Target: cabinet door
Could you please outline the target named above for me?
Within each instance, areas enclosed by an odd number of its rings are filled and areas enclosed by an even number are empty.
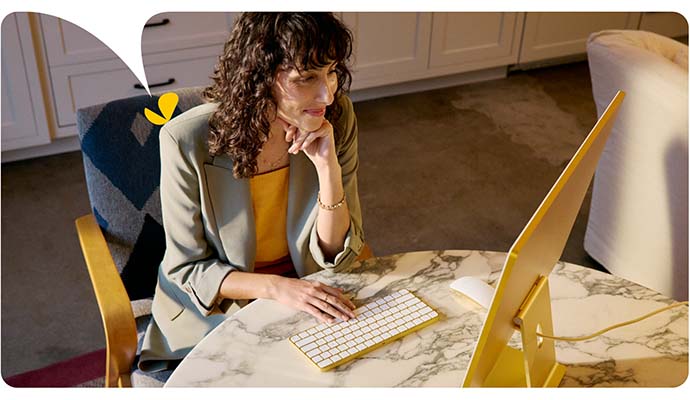
[[[516,63],[519,51],[520,37],[522,29],[522,14],[514,13],[489,12],[485,13],[475,12],[451,12],[447,13],[433,13],[430,60],[429,65],[433,68],[452,65],[457,66],[456,72],[460,72]]]
[[[519,63],[523,63],[578,54],[586,52],[586,42],[590,34],[604,29],[637,29],[640,13],[604,12],[588,12],[584,13],[568,12],[554,12],[550,13],[530,12],[526,16],[522,45],[519,58]]]
[[[688,23],[681,14],[673,12],[643,12],[641,18],[639,28],[640,30],[649,31],[670,37],[688,36]]]
[[[1,110],[2,114],[2,151],[11,150],[36,145],[50,143],[50,137],[45,118],[37,66],[33,53],[33,47],[28,17],[25,13],[13,13],[5,17],[2,23],[2,42],[1,46],[2,80]],[[42,116],[36,119],[37,114]]]
[[[417,72],[422,72],[426,70],[429,51],[429,38],[431,26],[431,13],[398,13],[389,12],[385,13],[343,13],[342,19],[354,34],[353,56],[354,64],[352,89],[359,89],[404,81]]]
[[[176,13],[162,13],[152,17],[142,31],[142,53],[146,62],[147,55],[157,53],[206,46],[225,42],[237,13],[203,12],[180,12]],[[117,55],[97,38],[80,27],[62,19],[46,15],[41,15],[41,21],[44,34],[48,63],[52,66],[72,65],[88,62],[116,59]]]

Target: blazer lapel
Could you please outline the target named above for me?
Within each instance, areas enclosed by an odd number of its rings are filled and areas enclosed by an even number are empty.
[[[311,227],[317,215],[316,202],[319,185],[315,168],[312,163],[303,152],[290,156],[287,217],[286,224],[288,246],[293,264],[300,277],[304,275],[315,271],[307,271],[303,261],[305,252],[309,252],[308,243],[311,230],[304,227]]]
[[[248,271],[253,271],[256,252],[256,236],[252,203],[248,179],[236,179],[232,173],[232,160],[224,155],[213,158],[213,165],[204,164],[207,182],[207,187],[220,238],[228,261],[233,265],[243,267]]]

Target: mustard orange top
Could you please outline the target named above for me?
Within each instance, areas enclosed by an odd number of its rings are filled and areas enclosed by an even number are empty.
[[[289,252],[286,234],[286,223],[288,196],[289,166],[252,177],[249,181],[253,207],[256,232],[256,251],[255,272],[269,272],[268,266],[282,264],[289,260]],[[270,269],[270,273],[283,273],[282,269],[293,269],[289,262],[279,270]]]

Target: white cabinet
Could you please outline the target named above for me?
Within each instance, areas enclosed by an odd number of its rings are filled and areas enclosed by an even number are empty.
[[[1,102],[2,112],[2,151],[50,143],[50,139],[40,86],[38,79],[37,63],[34,55],[31,31],[28,18],[25,13],[13,13],[5,17],[2,23],[2,80],[1,84],[2,88]]]
[[[521,67],[560,62],[560,58],[584,55],[587,37],[592,33],[604,29],[644,29],[670,36],[687,35],[687,21],[678,13],[570,12],[535,13],[495,12],[347,12],[338,14],[354,34],[352,96],[354,100],[392,95],[505,77],[509,66]],[[75,113],[81,107],[146,93],[126,65],[99,40],[75,25],[47,15],[35,16],[19,13],[8,16],[2,24],[2,139],[3,161],[78,149]],[[142,50],[145,69],[152,94],[184,87],[207,85],[235,18],[239,13],[181,13],[162,13],[152,17],[142,34]]]
[[[529,12],[526,16],[519,60],[520,64],[578,54],[586,52],[586,41],[591,33],[606,29],[637,29],[641,13],[587,12],[582,13],[562,12],[543,13],[539,12]]]
[[[416,73],[423,71],[427,68],[429,49],[429,38],[431,30],[431,13],[343,13],[343,20],[354,35],[353,52],[353,81],[352,90],[394,83],[407,80]]]
[[[134,75],[120,59],[106,46],[87,32],[68,22],[51,16],[40,15],[51,81],[51,88],[56,117],[55,137],[62,138],[76,135],[76,112],[79,108],[146,93]],[[164,13],[151,17],[142,34],[142,54],[148,82],[153,94],[185,87],[207,85],[212,83],[210,76],[226,41],[236,13]]]
[[[642,12],[639,28],[641,30],[655,32],[670,37],[688,36],[688,23],[682,14],[671,12]]]
[[[429,66],[433,68],[455,66],[452,72],[459,72],[512,64],[516,63],[520,44],[520,34],[524,17],[524,13],[478,12],[469,13],[434,13]]]
[[[352,90],[355,90],[453,74],[512,64],[517,61],[522,25],[522,13],[409,13],[343,13],[343,20],[353,33],[354,37],[353,55],[354,65]]]

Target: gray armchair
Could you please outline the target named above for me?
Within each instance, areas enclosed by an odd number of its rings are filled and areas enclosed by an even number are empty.
[[[136,368],[136,360],[151,313],[151,300],[156,286],[158,267],[165,251],[165,239],[162,224],[159,193],[160,163],[158,135],[161,127],[150,123],[144,116],[144,107],[157,111],[158,96],[142,95],[77,110],[77,123],[92,214],[80,217],[75,223],[103,321],[106,339],[106,386],[162,386],[172,372],[166,371],[155,374],[144,374]],[[173,117],[201,103],[201,88],[187,88],[174,91],[180,98]]]

